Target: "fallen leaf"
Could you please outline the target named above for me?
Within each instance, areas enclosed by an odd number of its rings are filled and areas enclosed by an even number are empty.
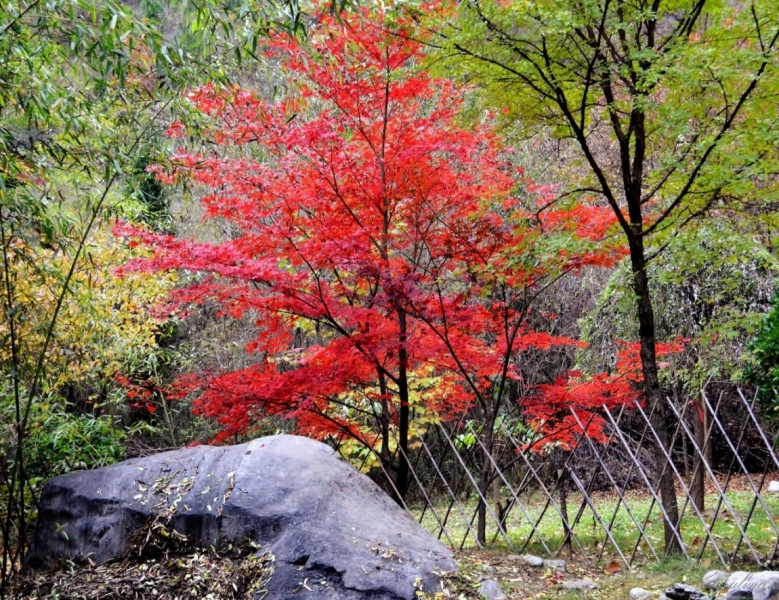
[[[613,561],[606,565],[604,571],[608,574],[614,574],[622,570],[622,565],[616,561]]]

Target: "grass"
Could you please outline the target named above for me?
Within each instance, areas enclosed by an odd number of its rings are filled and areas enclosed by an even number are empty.
[[[602,560],[623,562],[620,554],[630,560],[635,548],[635,560],[657,562],[652,549],[660,560],[663,556],[663,523],[661,511],[648,494],[631,494],[626,497],[630,510],[613,495],[593,495],[592,507],[586,504],[573,530],[578,542],[573,542],[573,553],[595,559],[602,551]],[[730,514],[724,502],[712,527],[713,516],[719,498],[718,494],[707,494],[703,522],[691,506],[687,506],[680,527],[680,534],[690,557],[704,562],[717,564],[729,560],[739,545],[736,564],[755,562],[752,551],[744,541],[738,544],[740,534],[737,522],[743,527],[755,497],[753,492],[736,491],[725,494],[736,516]],[[524,511],[515,505],[507,521],[507,538],[498,533],[494,521],[488,514],[488,540],[494,540],[497,546],[515,552],[520,551],[545,556],[557,554],[563,542],[564,534],[559,513],[550,505],[544,513],[545,499],[540,493],[520,497]],[[762,560],[772,555],[777,538],[773,524],[779,515],[779,494],[764,494],[763,499],[769,514],[757,503],[745,531],[753,550]],[[446,534],[440,539],[456,547],[472,548],[476,546],[473,532],[469,532],[466,522],[455,505],[451,510],[446,525]],[[573,522],[582,504],[581,493],[570,493],[568,499],[569,520]],[[422,525],[435,534],[439,533],[439,524],[430,508],[424,511]],[[460,503],[469,520],[476,510],[476,502]],[[440,519],[444,519],[449,503],[443,500],[434,508]],[[631,517],[630,512],[647,535],[639,540],[639,529]],[[718,554],[711,539],[707,540],[705,522],[719,550]],[[611,540],[605,532],[611,521]],[[419,508],[414,514],[419,518],[423,511]],[[535,534],[531,523],[537,523]]]

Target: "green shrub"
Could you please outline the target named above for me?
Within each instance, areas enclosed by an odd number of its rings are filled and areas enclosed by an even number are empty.
[[[744,380],[758,388],[758,399],[761,404],[772,413],[779,411],[779,290],[773,298],[772,309],[766,317],[756,335],[749,344],[750,361],[744,371]]]
[[[112,417],[87,414],[73,414],[57,404],[48,405],[44,403],[33,417],[26,450],[29,476],[45,478],[75,470],[89,469],[104,466],[122,460],[124,456],[124,440],[127,432]]]

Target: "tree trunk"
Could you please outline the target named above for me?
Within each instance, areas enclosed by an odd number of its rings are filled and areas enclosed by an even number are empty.
[[[667,553],[676,553],[681,552],[678,536],[679,514],[672,470],[666,457],[666,452],[670,457],[669,436],[666,427],[666,412],[658,377],[658,369],[656,357],[656,335],[653,309],[649,292],[649,285],[643,239],[639,230],[630,236],[629,242],[634,289],[637,301],[637,313],[639,324],[640,354],[644,384],[644,390],[647,407],[652,415],[651,425],[657,435],[654,452],[656,477],[659,484],[662,508],[664,515],[664,532],[665,548]]]
[[[492,498],[496,517],[498,518],[498,527],[505,535],[506,531],[506,521],[508,514],[509,502],[507,501],[504,507],[501,495],[501,487],[502,481],[497,468],[491,474],[492,481],[491,486]],[[492,454],[494,464],[497,465],[499,457],[495,455],[497,454],[494,448]]]
[[[380,368],[377,369],[381,398],[381,409],[380,420],[381,438],[380,459],[385,469],[391,468],[391,459],[389,441],[390,431],[389,394],[386,375]]]
[[[493,503],[496,508],[496,512],[502,504],[501,489],[501,482],[500,478],[497,473],[493,473],[491,485],[491,490],[493,499]],[[493,460],[496,460],[494,456],[493,455]]]
[[[567,485],[568,474],[566,464],[566,455],[560,448],[556,448],[554,457],[553,466],[557,480],[558,493],[562,526],[564,534],[564,541],[561,549],[565,548],[567,559],[572,559],[572,534],[568,510]]]
[[[696,452],[695,457],[691,482],[691,489],[690,493],[692,502],[699,511],[703,513],[705,506],[705,490],[704,486],[705,476],[705,471],[704,462],[701,457],[701,453],[705,453],[705,442],[703,410],[700,403],[694,403],[692,412],[693,418],[693,430],[695,439],[695,443],[700,452]]]
[[[478,487],[479,495],[477,513],[477,540],[479,544],[483,546],[486,541],[486,513],[487,507],[486,500],[492,474],[491,460],[490,460],[493,442],[493,423],[488,423],[484,425],[487,430],[483,442],[482,457],[482,462]]]
[[[502,479],[498,467],[496,466],[491,475],[492,480],[491,484],[494,508],[498,523],[498,528],[505,536],[507,533],[507,521],[509,512],[512,505],[511,499],[506,499],[504,504],[501,494]],[[493,447],[492,454],[494,466],[499,464],[498,449]]]
[[[410,413],[408,381],[407,377],[408,359],[408,352],[406,347],[407,339],[407,328],[406,313],[404,309],[398,308],[399,328],[399,339],[398,356],[399,360],[398,387],[400,405],[399,409],[398,432],[399,462],[396,480],[397,500],[399,504],[403,505],[408,488],[409,477],[408,446],[409,422]]]

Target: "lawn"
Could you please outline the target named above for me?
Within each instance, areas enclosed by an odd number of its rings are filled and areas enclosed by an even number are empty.
[[[660,509],[648,493],[630,493],[625,496],[628,506],[614,494],[593,494],[590,503],[585,503],[577,520],[582,503],[582,494],[570,493],[568,497],[569,522],[575,523],[573,528],[572,553],[580,560],[595,564],[657,561],[663,558],[663,524]],[[763,561],[773,555],[777,541],[775,525],[779,511],[779,494],[766,493],[761,497],[768,513],[759,502],[755,503],[755,494],[751,491],[727,491],[727,504],[723,502],[714,520],[720,496],[716,493],[707,494],[701,517],[688,503],[681,524],[680,533],[689,557],[707,564],[729,565],[736,551],[735,565],[756,563],[755,554]],[[521,495],[521,506],[515,505],[507,519],[506,536],[499,532],[488,512],[488,546],[513,552],[533,553],[543,557],[560,555],[567,556],[567,550],[563,548],[564,532],[559,512],[539,492]],[[469,532],[468,523],[474,515],[476,504],[473,498],[467,502],[460,502],[449,509],[450,502],[444,500],[437,503],[433,510],[416,507],[412,512],[428,530],[439,536],[441,530],[439,522],[445,522],[445,533],[439,537],[456,549],[475,549],[475,519]],[[685,504],[680,497],[680,510]]]

